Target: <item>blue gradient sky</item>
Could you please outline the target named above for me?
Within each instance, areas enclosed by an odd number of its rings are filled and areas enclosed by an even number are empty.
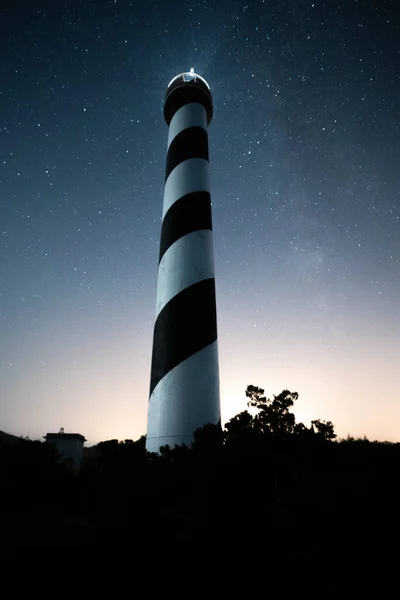
[[[211,85],[216,113],[209,130],[223,422],[246,407],[245,389],[248,384],[259,385],[271,396],[287,388],[300,394],[295,413],[307,425],[312,418],[332,419],[340,436],[365,434],[371,439],[400,441],[400,310],[400,201],[399,186],[400,140],[398,20],[395,3],[350,0],[335,2],[281,1],[227,2],[136,2],[92,0],[60,4],[45,0],[4,3],[0,25],[0,430],[36,438],[61,427],[84,434],[90,443],[112,438],[136,438],[145,433],[167,133],[162,111],[164,91],[172,76],[193,66]]]

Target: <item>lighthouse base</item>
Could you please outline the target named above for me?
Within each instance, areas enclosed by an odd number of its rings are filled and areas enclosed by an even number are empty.
[[[146,450],[150,452],[158,452],[162,446],[167,445],[172,446],[185,444],[189,447],[193,440],[193,433],[199,428],[209,423],[217,425],[220,421],[218,354],[217,340],[211,344],[184,361],[166,374],[154,389],[149,401],[149,409]]]

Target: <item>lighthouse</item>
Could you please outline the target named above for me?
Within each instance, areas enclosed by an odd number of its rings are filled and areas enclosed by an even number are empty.
[[[167,87],[164,105],[164,115],[168,128],[168,139],[157,284],[156,308],[152,354],[146,449],[151,452],[158,452],[161,446],[191,445],[195,430],[209,423],[220,424],[220,409],[215,280],[210,188],[209,177],[208,126],[212,120],[213,108],[210,88],[205,80],[192,70],[175,76]]]

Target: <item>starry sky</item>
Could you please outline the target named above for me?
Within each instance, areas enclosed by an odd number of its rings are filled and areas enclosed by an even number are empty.
[[[399,188],[400,142],[400,19],[396,0],[235,0],[150,2],[115,0],[15,0],[1,2],[0,30],[0,430],[36,438],[61,428],[86,435],[89,445],[108,438],[139,438],[146,430],[164,174],[168,130],[162,114],[165,88],[175,75],[192,67],[210,83],[214,101],[214,116],[209,132],[222,411],[223,422],[246,408],[245,388],[250,384],[263,387],[269,397],[285,389],[299,392],[295,415],[308,426],[312,418],[332,419],[339,437],[367,435],[370,439],[400,441],[400,197]]]

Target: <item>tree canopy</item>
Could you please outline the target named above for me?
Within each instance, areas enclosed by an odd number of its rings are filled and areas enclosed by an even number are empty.
[[[254,415],[250,414],[247,410],[240,413],[229,420],[225,425],[225,440],[231,442],[240,440],[244,442],[258,438],[269,440],[281,440],[297,438],[319,441],[333,441],[336,437],[332,421],[313,420],[309,429],[302,423],[296,423],[295,415],[290,411],[299,397],[298,393],[285,390],[271,399],[266,397],[264,389],[250,384],[245,391],[248,407],[255,408],[258,412]]]

